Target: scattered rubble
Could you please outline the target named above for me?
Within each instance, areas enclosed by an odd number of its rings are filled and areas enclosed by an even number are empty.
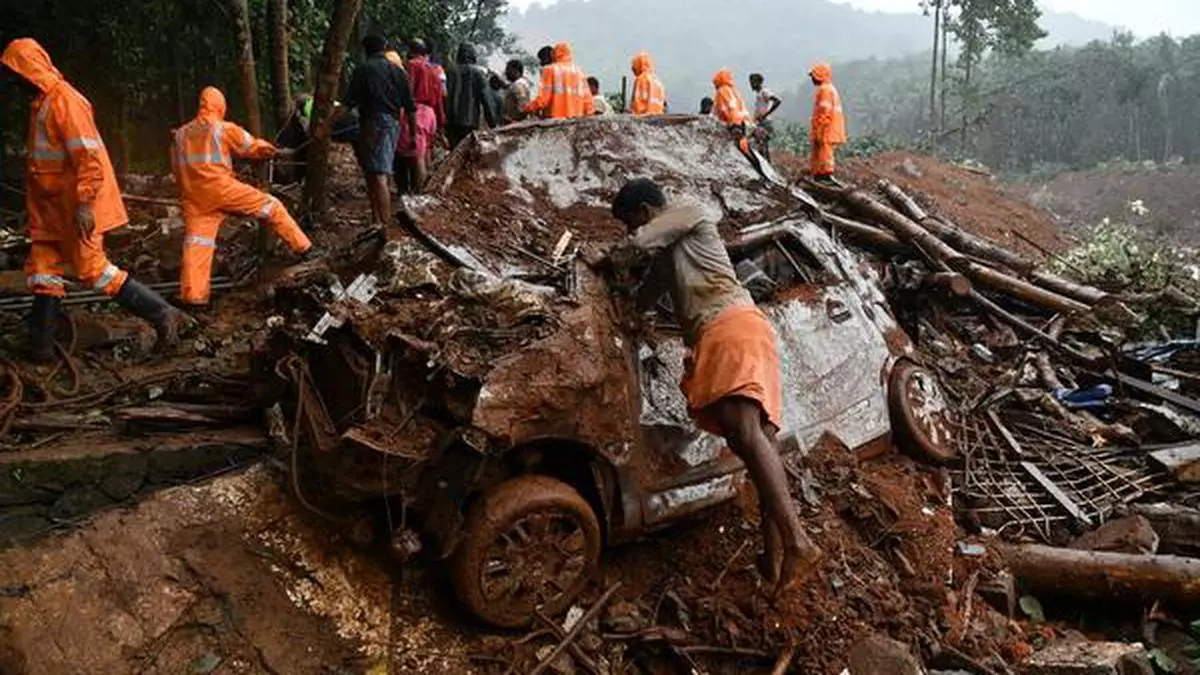
[[[590,672],[812,672],[1129,673],[1190,644],[1184,617],[1200,598],[1200,503],[1192,479],[1200,360],[1193,334],[1130,345],[1127,330],[1157,301],[1195,313],[1194,297],[1132,295],[1087,285],[1046,263],[1068,246],[1044,214],[997,192],[988,177],[926,158],[893,155],[849,167],[855,185],[833,189],[761,177],[706,120],[680,118],[526,124],[468,141],[434,172],[435,188],[386,232],[370,231],[355,170],[334,181],[338,225],[315,232],[330,262],[280,271],[281,259],[258,266],[256,228],[231,223],[221,253],[229,290],[217,312],[182,353],[148,363],[141,350],[145,333],[82,293],[62,334],[62,363],[40,370],[21,360],[20,297],[0,298],[5,358],[0,361],[0,548],[0,670],[18,672],[117,672],[123,667],[294,672]],[[773,600],[756,567],[758,505],[734,458],[688,423],[676,385],[685,353],[666,312],[648,330],[626,308],[627,283],[597,263],[605,246],[623,236],[606,203],[626,179],[646,175],[708,204],[782,337],[788,382],[830,385],[796,388],[785,448],[794,497],[810,535],[826,556],[803,592]],[[518,586],[552,578],[570,588],[515,604],[532,623],[488,616],[507,633],[464,622],[440,604],[434,572],[479,584],[462,599],[476,613],[507,590],[471,573],[513,561],[487,548],[466,556],[462,547],[501,507],[483,507],[475,489],[533,473],[526,487],[564,516],[520,525],[558,538],[501,571]],[[152,283],[171,284],[180,232],[166,206],[149,201],[115,254]],[[1078,641],[1068,633],[1077,604],[1064,598],[1101,596],[1113,621]],[[46,628],[69,594],[87,598],[69,636]],[[1141,617],[1160,631],[1129,630],[1118,617]],[[642,538],[597,562],[599,547]],[[704,520],[648,534],[704,510]],[[812,325],[829,331],[808,336],[789,327]],[[48,633],[57,648],[39,651],[36,640]],[[290,654],[298,635],[311,649]]]

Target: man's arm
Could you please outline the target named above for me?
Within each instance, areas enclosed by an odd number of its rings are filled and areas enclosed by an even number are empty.
[[[248,131],[233,122],[223,122],[224,127],[223,138],[227,151],[234,157],[258,160],[273,157],[277,151],[274,145],[266,140],[253,137]]]
[[[407,74],[404,70],[395,67],[394,71],[395,83],[398,99],[398,107],[402,109],[407,118],[409,126],[408,143],[407,149],[411,150],[416,146],[417,124],[416,106]]]
[[[54,103],[53,112],[56,124],[60,128],[65,148],[76,175],[76,195],[80,208],[89,210],[104,182],[104,174],[102,156],[106,151],[92,114],[91,106],[85,101],[73,94],[67,94]]]
[[[819,143],[824,142],[832,125],[834,117],[834,94],[827,88],[822,86],[817,91],[810,131],[811,141]]]
[[[761,122],[767,119],[782,105],[782,99],[777,95],[772,92],[768,92],[769,99],[771,104],[767,111],[766,110],[759,119]]]
[[[344,100],[344,104],[347,111],[354,109],[359,107],[365,91],[365,81],[364,66],[358,66],[353,72],[351,78]]]
[[[542,69],[541,82],[539,96],[525,107],[525,112],[530,113],[539,113],[549,105],[552,99],[555,82],[554,66],[547,66]]]
[[[656,253],[672,245],[691,232],[704,220],[705,216],[699,206],[688,206],[671,209],[663,213],[642,227],[633,235],[632,242],[639,249],[652,253]]]

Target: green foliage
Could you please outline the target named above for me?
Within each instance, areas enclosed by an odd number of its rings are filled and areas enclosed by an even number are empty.
[[[1197,265],[1200,252],[1174,245],[1153,237],[1135,226],[1106,220],[1087,233],[1083,244],[1053,262],[1050,269],[1063,275],[1116,294],[1157,294],[1172,286],[1190,297],[1200,297],[1200,269]],[[1137,309],[1146,312],[1140,325],[1133,327],[1133,336],[1157,339],[1160,327],[1188,332],[1195,327],[1194,308],[1178,308],[1160,302]],[[1129,205],[1136,214],[1144,215],[1144,206],[1138,201]]]
[[[0,22],[0,46],[17,37],[34,36],[47,48],[56,65],[94,103],[100,128],[117,159],[147,170],[166,170],[165,140],[169,130],[195,115],[198,92],[206,85],[216,85],[227,93],[233,119],[245,119],[241,96],[237,95],[237,52],[226,0],[111,0],[105,3],[82,0],[41,0],[8,4]],[[446,53],[463,40],[478,44],[483,55],[510,45],[512,39],[499,24],[508,6],[507,0],[416,0],[408,2],[365,0],[357,32],[378,31],[395,40],[415,35],[433,39]],[[333,0],[289,0],[289,61],[293,92],[311,91],[333,6]],[[264,120],[269,119],[270,79],[267,0],[248,0]],[[10,150],[21,145],[27,123],[28,101],[0,92],[0,134]],[[122,158],[122,137],[128,135],[130,158]],[[355,43],[347,69],[362,58]]]
[[[802,156],[807,156],[810,151],[810,144],[807,125],[793,122],[776,122],[772,146]],[[843,158],[870,157],[887,151],[899,149],[901,145],[876,134],[867,134],[862,136],[851,136],[848,142],[838,149],[838,155]]]
[[[1051,170],[1092,168],[1104,162],[1138,165],[1150,160],[1160,163],[1200,160],[1200,73],[1200,35],[1178,40],[1164,35],[1137,43],[1130,34],[1118,34],[1081,47],[1036,50],[1018,57],[997,51],[979,61],[968,84],[963,69],[951,67],[945,130],[939,134],[938,151],[958,157],[972,157],[1000,172],[1048,174]],[[835,67],[852,134],[872,133],[918,145],[929,145],[928,106],[929,56],[889,61],[861,61]]]

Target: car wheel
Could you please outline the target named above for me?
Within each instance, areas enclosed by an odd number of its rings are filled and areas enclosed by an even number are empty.
[[[895,366],[890,377],[889,400],[894,430],[902,447],[920,458],[939,464],[949,463],[958,456],[954,437],[953,412],[935,376],[925,368],[908,361],[900,361]]]
[[[457,594],[467,609],[485,621],[504,628],[519,628],[533,623],[536,608],[552,616],[566,609],[584,588],[597,567],[602,543],[599,522],[589,503],[571,486],[548,476],[528,475],[511,479],[487,491],[469,509],[463,538],[452,562],[452,578]]]

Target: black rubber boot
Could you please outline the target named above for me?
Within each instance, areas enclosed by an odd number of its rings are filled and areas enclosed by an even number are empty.
[[[52,360],[54,356],[54,330],[56,321],[60,314],[61,308],[61,298],[42,295],[34,295],[32,309],[29,318],[30,344],[31,358],[37,363],[46,363]]]
[[[171,305],[156,292],[130,277],[120,290],[115,299],[122,307],[153,325],[157,336],[155,350],[160,352],[172,349],[179,344],[179,334],[187,319],[186,315]]]

